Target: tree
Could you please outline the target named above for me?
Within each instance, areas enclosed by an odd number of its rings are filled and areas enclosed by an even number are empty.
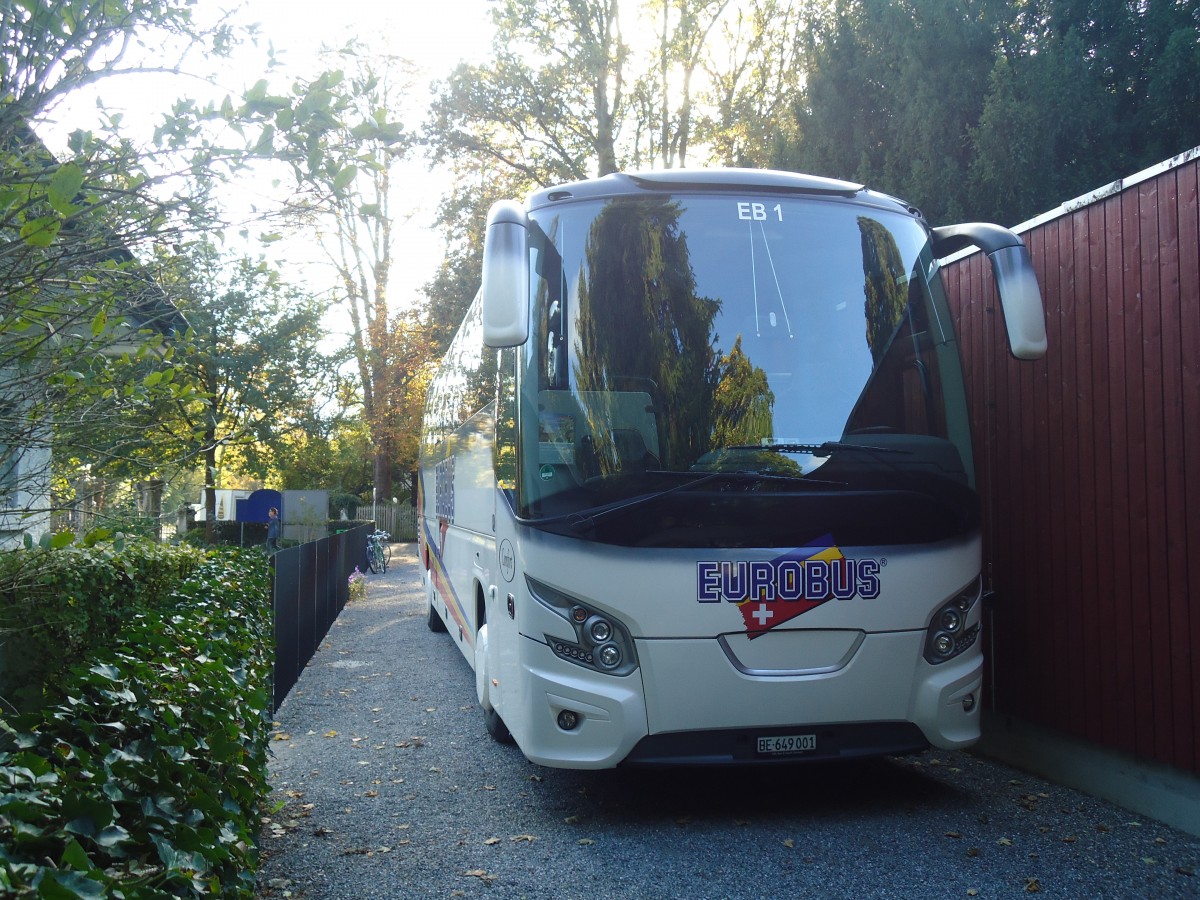
[[[262,472],[268,463],[260,456],[263,447],[277,453],[290,433],[301,429],[335,367],[319,350],[323,305],[282,282],[278,274],[261,262],[242,257],[228,264],[211,244],[198,244],[181,260],[171,287],[173,295],[192,327],[195,345],[179,364],[201,391],[173,403],[172,415],[160,411],[147,426],[157,448],[178,447],[178,456],[202,460],[205,477],[206,524],[210,541],[216,519],[215,490],[223,456],[230,450],[240,451],[242,469]]]
[[[806,3],[783,0],[753,0],[736,8],[734,17],[721,22],[721,38],[704,65],[708,88],[701,96],[706,110],[696,125],[699,139],[712,148],[713,158],[727,165],[757,168],[772,166],[782,147],[796,136],[794,99],[800,92],[804,77],[804,37],[808,28]]]
[[[1017,5],[990,0],[966,5],[946,0],[845,0],[812,21],[806,53],[807,85],[796,105],[796,131],[777,158],[782,167],[853,179],[921,203],[931,221],[972,218],[1012,223],[1051,208],[1065,199],[1200,143],[1200,89],[1195,74],[1200,64],[1200,2],[1113,3],[1106,0],[1045,0]]]
[[[177,241],[179,222],[170,213],[184,201],[155,193],[162,181],[149,176],[143,157],[117,134],[118,118],[110,117],[102,134],[75,133],[60,159],[39,139],[37,128],[73,92],[100,81],[137,72],[176,72],[188,50],[200,47],[218,55],[227,51],[233,33],[221,24],[205,32],[194,24],[189,0],[151,0],[97,4],[86,0],[0,4],[0,97],[0,294],[0,396],[4,396],[2,472],[8,481],[4,506],[33,516],[34,531],[48,527],[51,447],[59,458],[91,462],[128,461],[135,457],[143,437],[128,427],[127,412],[138,404],[178,392],[163,339],[184,325],[134,254],[155,241]],[[151,67],[129,59],[141,35],[155,31],[163,48],[176,48],[178,55]],[[25,526],[6,520],[6,530],[30,530]]]
[[[1085,48],[1077,32],[1069,31],[1061,39],[1056,36],[1043,39],[1036,54],[998,58],[990,77],[989,90],[978,123],[970,132],[975,153],[970,168],[971,206],[986,211],[992,221],[1015,223],[1053,205],[1110,181],[1129,156],[1120,149],[1117,98],[1091,75]]]
[[[542,185],[585,178],[592,163],[600,176],[617,170],[616,136],[625,113],[625,88],[628,50],[621,37],[618,0],[506,0],[495,9],[494,61],[480,65],[463,64],[450,76],[431,106],[431,121],[426,127],[435,160],[471,155],[488,159],[496,169],[517,171],[532,183]]]
[[[968,129],[978,121],[997,48],[1004,4],[990,0],[970,6],[948,0],[851,0],[838,4],[827,16],[815,18],[808,33],[806,90],[797,100],[797,138],[779,162],[791,169],[857,181],[920,202],[933,222],[966,216],[963,196],[971,155]]]
[[[351,325],[350,346],[361,389],[364,418],[370,430],[374,460],[374,484],[378,497],[391,497],[399,429],[407,426],[396,412],[421,365],[420,338],[411,327],[411,321],[391,310],[389,291],[395,251],[392,231],[399,185],[393,183],[395,167],[408,153],[413,140],[396,117],[400,98],[410,85],[408,64],[392,56],[370,61],[352,44],[335,55],[354,61],[349,73],[337,68],[297,84],[288,98],[273,97],[260,90],[259,105],[275,121],[263,131],[263,144],[275,148],[271,151],[289,164],[302,194],[292,205],[293,218],[306,228],[315,228],[338,283],[335,302],[348,313]]]

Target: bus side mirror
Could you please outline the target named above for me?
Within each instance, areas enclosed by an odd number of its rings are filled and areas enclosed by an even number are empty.
[[[482,288],[482,313],[484,344],[493,348],[515,347],[525,343],[529,335],[529,305],[527,247],[527,219],[523,208],[513,200],[495,202],[489,211],[484,242]]]
[[[999,226],[979,222],[933,228],[933,251],[936,256],[943,257],[969,246],[980,247],[988,256],[1000,296],[1011,353],[1016,359],[1031,360],[1042,358],[1048,350],[1042,299],[1028,250],[1015,233]]]

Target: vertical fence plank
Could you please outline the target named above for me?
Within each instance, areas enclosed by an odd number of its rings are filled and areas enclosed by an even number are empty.
[[[1174,502],[1183,505],[1181,516],[1185,523],[1180,552],[1183,558],[1181,598],[1173,611],[1172,622],[1186,647],[1180,666],[1187,673],[1183,679],[1189,684],[1188,696],[1192,719],[1190,737],[1185,732],[1178,740],[1191,742],[1191,769],[1200,773],[1200,652],[1200,611],[1192,605],[1191,598],[1200,598],[1200,203],[1198,187],[1200,160],[1193,160],[1178,171],[1179,321],[1179,335],[1181,352],[1180,377],[1182,442],[1178,449],[1187,478],[1182,493],[1171,495]]]

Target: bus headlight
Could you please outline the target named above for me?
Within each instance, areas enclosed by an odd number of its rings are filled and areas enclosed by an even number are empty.
[[[595,618],[588,627],[588,632],[592,640],[598,644],[602,644],[606,642],[611,638],[613,631],[612,625],[606,620],[602,618]]]
[[[954,658],[967,650],[975,643],[980,631],[979,623],[969,624],[972,613],[982,594],[982,576],[977,576],[973,581],[935,611],[927,629],[924,657],[930,664],[936,665]]]
[[[573,641],[546,633],[546,644],[558,658],[592,670],[620,676],[627,675],[638,667],[633,642],[626,628],[610,614],[602,613],[550,586],[526,576],[531,596],[541,605],[563,619],[564,623],[574,634]]]
[[[621,653],[619,648],[614,644],[607,644],[601,647],[597,656],[601,665],[607,669],[614,669],[621,663]]]

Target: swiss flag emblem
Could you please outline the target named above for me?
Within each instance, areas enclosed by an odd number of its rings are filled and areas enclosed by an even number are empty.
[[[737,604],[744,621],[748,638],[752,640],[766,633],[773,628],[791,620],[825,603],[833,597],[832,592],[818,598],[804,598],[784,601],[767,599],[767,590],[760,599],[749,598]],[[817,546],[809,546],[798,548],[781,557],[777,561],[794,560],[802,566],[810,561],[822,561],[832,564],[844,561],[845,557],[837,546],[822,542]]]

